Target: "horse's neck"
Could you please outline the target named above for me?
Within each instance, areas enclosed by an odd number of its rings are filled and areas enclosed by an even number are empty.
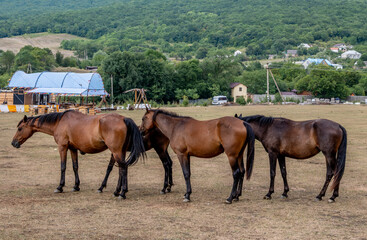
[[[44,123],[40,126],[39,127],[37,122],[35,122],[33,129],[35,132],[39,132],[43,133],[54,136],[55,125],[56,126],[55,124]]]
[[[261,127],[259,122],[252,122],[250,123],[249,123],[252,128],[255,135],[256,136],[254,137],[260,141],[262,141],[267,130],[267,126],[265,126]]]
[[[162,133],[168,138],[170,139],[172,135],[174,127],[180,121],[177,118],[169,116],[163,114],[159,114],[156,116],[156,120],[157,126]]]

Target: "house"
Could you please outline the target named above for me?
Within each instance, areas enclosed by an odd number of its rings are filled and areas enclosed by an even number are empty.
[[[329,49],[333,52],[338,53],[339,52],[339,48],[335,47],[332,47]]]
[[[247,87],[243,84],[236,82],[230,84],[231,91],[231,95],[233,98],[235,103],[238,97],[243,96],[246,101],[247,99]]]
[[[333,48],[338,48],[339,51],[343,51],[343,52],[347,51],[347,46],[343,43],[339,44],[337,44],[333,45]]]
[[[268,57],[269,60],[275,59],[276,55],[271,55],[271,53]]]
[[[299,48],[303,48],[307,49],[311,48],[311,45],[310,45],[306,43],[302,43],[297,47]]]
[[[347,51],[342,54],[341,53],[341,58],[345,59],[349,58],[350,59],[358,59],[360,58],[362,54],[354,50],[351,50]]]
[[[298,51],[296,50],[287,50],[286,57],[294,57],[298,56]]]
[[[343,69],[343,65],[339,64],[331,64],[331,66],[333,66],[336,70],[341,69]]]
[[[332,64],[329,60],[325,59],[317,59],[313,58],[309,58],[302,63],[302,64],[306,70],[311,64],[318,65],[320,64],[332,66]]]
[[[238,50],[234,52],[234,56],[236,56],[242,54],[242,52]]]

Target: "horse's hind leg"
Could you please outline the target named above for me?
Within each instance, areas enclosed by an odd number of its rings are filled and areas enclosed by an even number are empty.
[[[232,200],[238,201],[240,196],[242,195],[243,183],[245,172],[244,164],[243,159],[243,157],[239,157],[238,159],[238,163],[240,167],[240,175],[237,191],[235,198]]]
[[[316,199],[321,201],[322,199],[322,197],[324,197],[329,184],[332,178],[336,167],[336,163],[335,154],[330,154],[324,153],[326,160],[327,168],[326,175],[326,179],[323,187],[321,191],[317,197],[316,198]],[[335,194],[335,189],[334,192]]]
[[[264,196],[264,199],[271,199],[272,192],[273,194],[274,192],[274,184],[276,172],[276,165],[277,155],[275,153],[271,152],[269,152],[269,156],[270,170],[270,185],[268,193]]]
[[[102,193],[104,188],[107,186],[107,182],[111,171],[112,171],[115,161],[114,157],[113,159],[113,154],[111,154],[111,157],[107,168],[105,177],[100,187],[97,191],[100,193]]]
[[[230,204],[233,200],[234,199],[238,197],[238,188],[241,177],[241,171],[238,165],[237,159],[233,157],[228,157],[230,165],[231,165],[233,177],[233,186],[229,197],[227,198],[226,203]]]
[[[71,152],[72,161],[73,165],[73,169],[75,177],[75,184],[72,191],[74,192],[76,191],[80,191],[79,184],[80,186],[80,182],[78,172],[78,151],[76,150],[70,150]]]
[[[118,164],[119,166],[119,176],[118,183],[116,187],[116,189],[114,193],[115,196],[120,196],[120,197],[125,199],[126,198],[125,194],[127,191],[127,166],[124,160],[125,160],[125,154],[115,154],[114,152],[113,157]],[[121,187],[123,188],[122,192],[121,193]]]
[[[287,194],[289,190],[289,188],[287,180],[287,174],[286,169],[285,156],[278,156],[278,160],[281,173],[283,179],[284,187],[284,191],[282,195],[282,198],[287,198],[288,196]]]

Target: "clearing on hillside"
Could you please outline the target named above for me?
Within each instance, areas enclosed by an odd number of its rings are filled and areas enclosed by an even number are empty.
[[[7,38],[0,38],[0,49],[4,51],[10,50],[17,54],[21,48],[27,45],[30,45],[34,47],[47,48],[51,49],[54,54],[59,51],[66,57],[74,56],[73,51],[61,49],[60,45],[63,40],[82,39],[81,38],[73,35],[67,34],[63,34],[41,33],[34,34],[28,34]]]

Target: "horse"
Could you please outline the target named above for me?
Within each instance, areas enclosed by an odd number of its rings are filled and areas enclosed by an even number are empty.
[[[195,156],[201,158],[212,158],[224,152],[227,156],[232,169],[233,181],[233,186],[229,197],[227,198],[226,203],[232,203],[232,200],[238,201],[242,193],[242,186],[245,173],[246,172],[246,178],[250,180],[254,158],[254,148],[255,136],[249,124],[233,117],[226,117],[205,121],[199,121],[190,117],[180,116],[174,113],[159,109],[151,110],[146,109],[146,113],[144,114],[140,128],[142,132],[147,132],[157,127],[170,141],[171,147],[178,157],[182,169],[186,184],[186,192],[184,196],[184,202],[190,202],[190,195],[192,192],[190,180],[191,173],[190,168],[190,157]],[[246,146],[248,146],[247,154],[246,171],[245,170],[243,160],[243,156]]]
[[[34,117],[29,117],[25,116],[17,125],[17,130],[11,144],[18,149],[22,144],[36,132],[44,133],[53,136],[58,148],[61,160],[61,174],[60,183],[54,192],[61,193],[65,184],[65,175],[67,156],[67,151],[70,150],[72,159],[75,178],[75,184],[72,191],[79,191],[80,182],[78,172],[78,150],[83,153],[98,153],[109,149],[112,154],[112,158],[118,163],[119,169],[119,179],[114,195],[122,199],[126,199],[126,194],[128,190],[127,178],[128,166],[135,164],[141,156],[145,159],[145,151],[142,137],[138,128],[132,119],[114,113],[94,116],[90,116],[71,110],[63,112],[46,114]],[[131,152],[125,162],[125,157],[128,145],[131,145]]]
[[[276,172],[276,160],[278,160],[284,185],[284,191],[281,198],[287,198],[289,189],[287,181],[287,174],[286,170],[285,157],[300,159],[306,159],[314,156],[321,151],[325,157],[327,169],[326,174],[326,179],[323,187],[316,199],[321,201],[325,194],[331,180],[334,175],[334,180],[331,189],[334,189],[333,194],[328,201],[335,202],[335,198],[339,196],[339,187],[344,171],[346,159],[347,139],[347,133],[344,127],[337,123],[326,119],[320,119],[304,121],[294,121],[284,118],[280,118],[266,117],[262,115],[256,115],[244,117],[236,115],[235,116],[251,125],[256,137],[262,144],[269,156],[270,168],[270,189],[263,199],[271,199],[272,192],[274,194],[274,180]]]
[[[163,188],[159,193],[163,194],[171,192],[171,187],[173,186],[172,171],[172,161],[168,152],[169,140],[158,128],[152,129],[143,136],[143,141],[145,150],[147,151],[151,149],[154,149],[158,155],[161,161],[165,171],[165,174]],[[102,193],[104,188],[106,187],[108,178],[113,168],[115,161],[112,155],[109,164],[107,168],[105,177],[98,191],[100,193]],[[128,150],[129,152],[131,147],[129,144]]]

